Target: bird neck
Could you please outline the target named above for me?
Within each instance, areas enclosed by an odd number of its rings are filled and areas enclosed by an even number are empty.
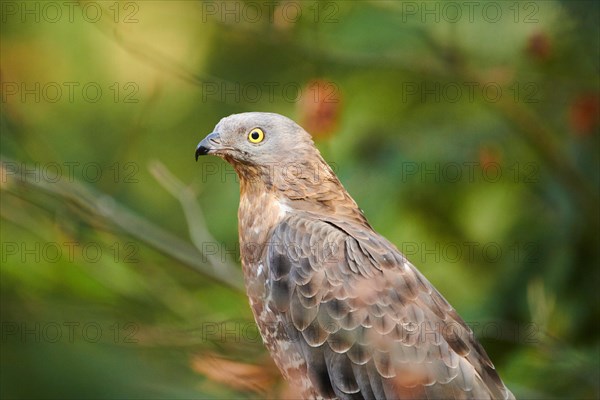
[[[240,201],[255,210],[264,210],[266,205],[261,203],[268,198],[274,198],[289,207],[299,210],[320,213],[328,216],[343,215],[354,220],[362,225],[369,226],[367,221],[362,212],[347,192],[330,167],[320,155],[309,161],[292,161],[264,166],[260,166],[233,164],[240,179]]]

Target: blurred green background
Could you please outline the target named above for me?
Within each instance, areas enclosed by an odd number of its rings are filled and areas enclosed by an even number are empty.
[[[469,322],[517,399],[600,397],[599,283],[599,7],[596,1],[473,2],[341,1],[282,1],[274,2],[117,1],[77,2],[1,1],[1,324],[0,395],[4,398],[276,398],[288,395],[258,338],[241,284],[237,238],[238,183],[230,166],[213,157],[193,161],[195,146],[223,116],[244,111],[272,111],[292,117],[313,133],[316,143],[376,229],[398,246]]]

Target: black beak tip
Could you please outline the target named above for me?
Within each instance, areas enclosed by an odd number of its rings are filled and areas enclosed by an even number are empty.
[[[196,162],[200,156],[208,154],[209,150],[208,148],[201,145],[199,145],[196,150],[195,152],[195,156]]]
[[[219,149],[220,143],[220,135],[216,132],[212,132],[207,136],[197,145],[195,153],[196,162],[199,157],[208,154],[213,150],[213,152]]]

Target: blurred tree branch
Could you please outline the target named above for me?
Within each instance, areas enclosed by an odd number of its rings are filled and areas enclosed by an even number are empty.
[[[199,252],[203,252],[205,243],[217,243],[206,227],[205,220],[202,211],[197,202],[196,194],[190,186],[186,186],[169,171],[164,164],[157,160],[153,160],[149,166],[149,170],[161,185],[166,190],[179,201],[183,209],[187,222],[191,240]],[[235,266],[212,255],[204,254],[211,266],[215,269],[215,274],[239,272]]]
[[[23,191],[32,191],[49,195],[76,209],[89,225],[97,225],[96,219],[118,228],[122,231],[190,267],[204,275],[237,290],[243,291],[243,280],[239,269],[216,258],[207,256],[193,246],[121,205],[112,197],[95,190],[74,180],[61,179],[52,183],[37,167],[27,166],[26,163],[16,162],[4,156],[0,156],[0,173],[1,179],[0,190],[24,198]],[[190,225],[190,231],[196,241],[213,240],[206,229],[199,208],[193,211],[189,203],[191,199],[190,194],[180,195],[185,201],[186,216],[200,219],[194,221],[194,226]],[[172,180],[170,188],[174,188],[178,182]]]

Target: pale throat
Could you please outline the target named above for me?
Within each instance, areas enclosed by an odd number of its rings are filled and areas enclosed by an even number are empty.
[[[262,257],[263,248],[273,228],[279,224],[285,217],[285,212],[282,211],[282,194],[277,191],[272,187],[268,188],[262,180],[254,177],[250,180],[248,176],[239,174],[240,178],[240,199],[238,213],[238,227],[240,246],[240,251],[245,274],[249,272],[245,269],[254,267]]]

